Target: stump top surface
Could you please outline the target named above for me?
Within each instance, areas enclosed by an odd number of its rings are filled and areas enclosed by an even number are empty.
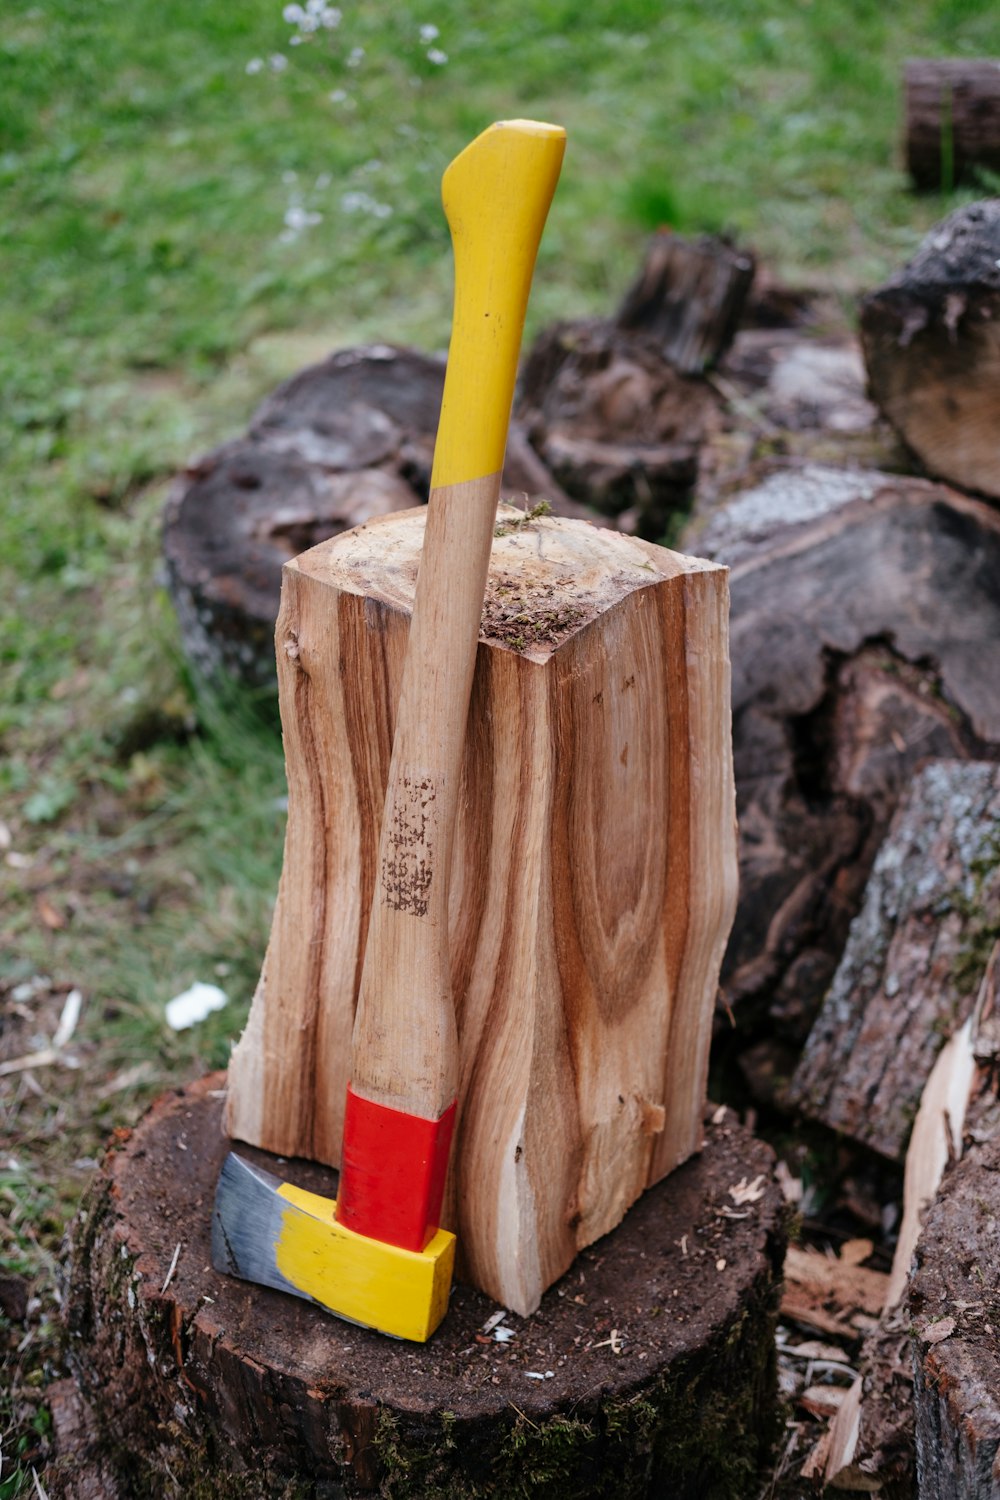
[[[479,1291],[457,1284],[444,1322],[426,1346],[401,1343],[343,1322],[305,1301],[215,1273],[210,1260],[210,1216],[219,1169],[230,1145],[221,1128],[224,1075],[217,1074],[159,1100],[120,1149],[110,1152],[101,1170],[115,1205],[115,1231],[141,1280],[138,1295],[187,1334],[188,1346],[219,1349],[302,1389],[383,1402],[402,1412],[451,1411],[464,1418],[495,1415],[512,1405],[529,1416],[612,1394],[628,1394],[733,1323],[752,1286],[772,1280],[781,1251],[783,1208],[771,1171],[774,1156],[723,1110],[707,1119],[705,1150],[643,1196],[619,1228],[585,1251],[530,1318],[504,1317],[515,1336],[502,1344],[482,1328],[498,1308]],[[283,1163],[242,1145],[241,1154],[312,1190],[335,1196],[336,1172],[302,1161]]]
[[[566,639],[628,595],[663,580],[689,574],[722,571],[719,564],[688,556],[584,521],[534,514],[507,502],[498,510],[480,638],[543,662]],[[409,614],[412,609],[427,508],[420,507],[373,519],[301,554],[285,566],[340,591],[367,596]],[[504,627],[516,617],[516,632]],[[531,629],[532,623],[552,626],[541,630]]]

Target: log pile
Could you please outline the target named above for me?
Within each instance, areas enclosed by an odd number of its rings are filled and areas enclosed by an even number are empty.
[[[1000,283],[996,204],[965,208],[932,233],[912,262],[865,302],[859,341],[830,331],[827,310],[761,291],[728,349],[709,349],[726,318],[705,319],[698,339],[670,324],[671,285],[695,263],[672,239],[658,238],[620,316],[545,330],[527,363],[520,410],[527,495],[547,494],[565,514],[587,508],[605,524],[657,536],[692,502],[684,546],[731,568],[734,763],[739,813],[740,900],[722,976],[714,1055],[727,1089],[784,1126],[806,1113],[831,1165],[830,1207],[804,1213],[814,1243],[791,1257],[782,1348],[801,1365],[857,1365],[859,1381],[828,1398],[815,1378],[794,1397],[807,1424],[837,1408],[854,1435],[810,1461],[810,1474],[882,1487],[886,1500],[912,1492],[915,1447],[910,1397],[915,1388],[923,1495],[973,1494],[996,1457],[994,1411],[975,1383],[977,1363],[986,1366],[984,1323],[964,1267],[947,1265],[958,1235],[979,1247],[991,1219],[969,1203],[994,1203],[995,1127],[986,1105],[970,1155],[946,1177],[911,1279],[912,1240],[903,1237],[891,1301],[886,1273],[895,1236],[892,1202],[915,1110],[932,1087],[948,1036],[966,1016],[998,928],[995,828],[1000,752],[1000,524],[995,400]],[[287,457],[321,421],[272,413],[254,427],[253,450]],[[520,600],[494,599],[503,630],[522,631]],[[420,474],[419,441],[412,440],[392,482]],[[600,922],[625,919],[596,873]],[[642,330],[628,325],[647,288],[659,308]],[[310,437],[307,463],[328,463],[331,450]],[[473,867],[460,885],[462,903],[483,884]],[[289,519],[282,548],[312,540]],[[482,693],[500,692],[502,671],[491,672]],[[374,701],[383,745],[390,715]],[[377,791],[379,764],[361,769]],[[521,511],[524,538],[538,533]]]

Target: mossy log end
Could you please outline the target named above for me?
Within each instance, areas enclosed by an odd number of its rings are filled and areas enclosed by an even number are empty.
[[[67,1304],[72,1365],[94,1422],[90,1443],[59,1458],[64,1496],[85,1495],[87,1462],[115,1475],[120,1496],[251,1497],[505,1497],[746,1497],[775,1432],[774,1326],[785,1218],[769,1151],[722,1110],[707,1120],[705,1150],[647,1193],[619,1228],[585,1252],[529,1319],[505,1318],[515,1336],[502,1343],[482,1331],[494,1308],[482,1293],[457,1284],[443,1327],[423,1346],[398,1343],[329,1317],[311,1304],[222,1276],[209,1266],[209,1217],[215,1182],[228,1144],[221,1132],[221,1074],[161,1098],[132,1134],[109,1152],[75,1227]],[[287,1177],[332,1196],[336,1179],[331,1170],[296,1161],[277,1167]]]

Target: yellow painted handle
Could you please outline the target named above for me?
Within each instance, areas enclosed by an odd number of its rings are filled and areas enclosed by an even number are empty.
[[[566,136],[562,127],[531,121],[497,122],[474,140],[445,170],[441,194],[451,233],[455,260],[455,300],[451,340],[432,476],[432,490],[482,478],[502,470],[526,307],[538,246],[563,159]]]

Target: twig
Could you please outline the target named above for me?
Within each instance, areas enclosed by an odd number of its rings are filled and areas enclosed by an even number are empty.
[[[161,1288],[161,1295],[166,1291],[174,1275],[181,1251],[182,1247],[182,1242],[178,1242],[175,1249],[166,1277]]]

